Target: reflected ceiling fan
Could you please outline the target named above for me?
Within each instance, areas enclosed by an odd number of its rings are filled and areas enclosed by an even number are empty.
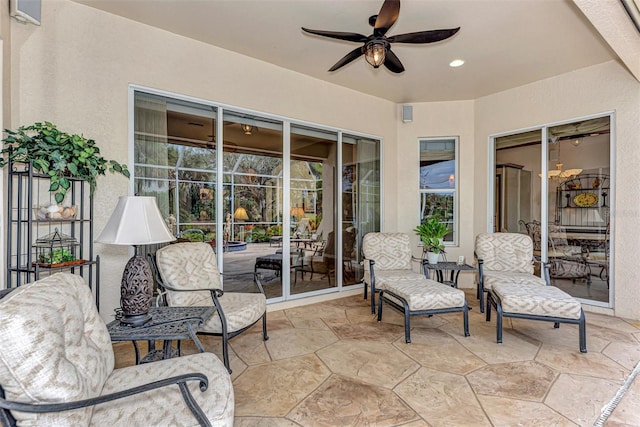
[[[357,33],[314,30],[302,27],[303,31],[311,34],[365,44],[350,52],[337,62],[329,71],[334,71],[364,55],[368,63],[377,68],[382,64],[391,71],[398,74],[405,70],[399,59],[391,50],[390,43],[399,43],[420,44],[437,42],[449,38],[458,32],[460,27],[449,29],[429,30],[403,34],[387,37],[386,33],[394,24],[399,16],[400,0],[385,0],[378,15],[374,15],[369,18],[369,24],[374,27],[374,32],[369,37]]]

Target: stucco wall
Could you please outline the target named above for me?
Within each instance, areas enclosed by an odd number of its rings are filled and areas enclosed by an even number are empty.
[[[459,174],[458,181],[459,198],[458,245],[446,248],[447,259],[454,260],[460,255],[464,255],[469,261],[473,259],[473,175],[475,150],[474,137],[474,101],[455,101],[451,102],[418,103],[413,104],[413,121],[407,124],[398,119],[398,162],[393,174],[398,183],[399,204],[398,208],[398,231],[411,234],[414,255],[418,256],[422,253],[418,247],[419,239],[412,230],[419,224],[420,207],[419,188],[419,137],[459,137]],[[459,287],[469,287],[473,285],[473,274],[460,274]]]
[[[395,104],[321,81],[253,59],[64,0],[49,0],[42,3],[42,26],[12,25],[13,116],[11,126],[45,120],[53,121],[62,129],[94,138],[105,157],[124,162],[129,161],[128,124],[128,84],[137,84],[245,108],[376,135],[383,138],[385,177],[395,174],[396,113]],[[96,244],[96,251],[101,257],[101,313],[107,318],[119,304],[120,277],[129,255],[127,248]],[[116,203],[118,196],[128,194],[128,181],[120,176],[108,175],[99,179],[95,199],[95,232],[100,233]],[[395,180],[387,180],[383,189],[385,200],[392,206],[396,206]],[[384,228],[396,228],[394,209],[386,211]]]
[[[615,280],[614,311],[617,316],[640,320],[640,284],[636,277],[637,255],[640,251],[640,242],[636,237],[640,232],[640,175],[638,169],[640,158],[640,147],[638,143],[640,132],[640,85],[626,69],[616,62],[611,61],[478,99],[475,103],[475,179],[474,228],[476,233],[486,230],[487,218],[487,171],[488,138],[490,134],[526,128],[615,110],[614,139],[616,154],[613,160],[616,179],[615,205],[612,213],[615,243],[614,276]]]
[[[640,152],[637,146],[640,111],[640,86],[623,66],[611,62],[566,74],[475,100],[414,104],[413,123],[402,123],[397,105],[230,52],[64,0],[47,0],[43,5],[41,27],[11,24],[12,115],[9,127],[45,119],[55,122],[63,129],[84,134],[97,140],[105,156],[125,163],[129,159],[127,86],[131,83],[197,97],[221,103],[376,135],[383,138],[383,163],[384,229],[411,232],[418,220],[418,137],[460,136],[460,246],[449,250],[450,255],[472,257],[474,236],[487,228],[487,143],[489,135],[612,110],[616,110],[617,184],[615,221],[616,315],[640,320],[640,289],[632,267],[638,250],[639,215],[640,179],[636,173]],[[102,313],[108,317],[117,305],[120,276],[129,255],[127,249],[95,245],[102,258]],[[119,196],[128,193],[128,181],[118,176],[108,176],[99,180],[96,196],[96,232],[102,229]]]

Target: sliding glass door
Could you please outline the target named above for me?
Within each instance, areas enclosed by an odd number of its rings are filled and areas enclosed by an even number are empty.
[[[611,165],[612,140],[611,135],[612,116],[606,116],[583,119],[513,134],[494,137],[495,178],[493,212],[493,231],[528,233],[532,237],[534,244],[534,257],[549,263],[552,284],[574,296],[595,305],[608,306],[612,300],[613,285],[612,220],[612,198],[614,194],[614,182]]]
[[[208,243],[216,253],[224,278],[224,290],[247,291],[254,289],[253,273],[258,273],[269,300],[274,301],[341,290],[345,286],[357,286],[362,277],[360,242],[365,233],[380,230],[380,140],[355,134],[343,135],[340,131],[207,104],[203,102],[134,90],[134,191],[136,195],[151,195],[157,198],[159,207],[171,230],[181,242],[199,241]]]

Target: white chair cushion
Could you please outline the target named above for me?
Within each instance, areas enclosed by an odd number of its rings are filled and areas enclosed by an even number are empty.
[[[527,235],[515,233],[482,233],[476,236],[475,248],[476,256],[483,261],[483,269],[494,271],[508,271],[526,273],[534,273],[534,267],[532,263],[533,257],[533,243],[530,237]]]
[[[490,290],[497,284],[502,283],[506,284],[529,285],[537,285],[546,286],[546,281],[542,278],[533,274],[525,273],[519,273],[503,271],[484,271],[483,274],[484,278],[483,283],[484,290]]]
[[[209,245],[205,243],[180,243],[169,245],[160,249],[156,252],[157,266],[163,281],[169,286],[179,289],[221,288],[220,276],[216,261],[215,254]],[[218,299],[227,321],[227,332],[234,332],[254,323],[266,312],[266,298],[264,294],[258,293],[247,293],[227,292]],[[195,291],[185,292],[167,291],[167,301],[169,306],[214,306],[213,300],[210,291]],[[219,316],[214,313],[199,331],[203,332],[222,333],[222,324]]]
[[[107,394],[170,377],[197,372],[205,374],[209,381],[209,386],[205,392],[200,391],[198,381],[189,382],[188,387],[195,400],[203,410],[213,426],[233,426],[234,414],[234,396],[231,378],[221,361],[213,353],[200,353],[136,366],[127,367],[115,370],[105,383],[102,394]],[[177,386],[169,386],[96,406],[91,422],[92,426],[197,426],[198,424],[183,400]]]
[[[183,243],[171,244],[157,250],[156,254],[157,266],[163,280],[168,285],[177,289],[198,289],[207,288],[222,289],[219,270],[217,266],[215,254],[209,244],[205,243]],[[169,291],[167,295],[169,305],[182,306],[197,306],[196,301],[199,297],[198,293],[194,295],[190,292],[173,292]]]
[[[425,278],[424,274],[415,272],[411,270],[402,269],[400,270],[379,270],[374,267],[374,272],[376,283],[376,289],[383,289],[385,282],[401,279],[418,279]],[[364,270],[364,282],[370,285],[371,281],[370,275],[370,270],[368,268]]]
[[[228,333],[234,332],[254,323],[262,317],[266,310],[266,298],[264,294],[258,293],[250,293],[226,292],[219,300],[226,318]],[[201,332],[220,333],[223,331],[219,315],[215,314],[207,320],[200,330]],[[214,305],[210,295],[208,295],[208,303],[198,305]]]
[[[401,279],[385,282],[384,289],[393,293],[406,300],[409,306],[410,311],[418,311],[459,307],[463,307],[465,302],[465,295],[463,291],[426,278],[423,276],[418,279]]]
[[[375,266],[376,272],[379,270],[392,270],[411,269],[411,252],[409,236],[405,233],[367,233],[363,239],[363,254],[366,259],[375,261]]]
[[[524,314],[572,319],[579,319],[581,316],[581,304],[573,297],[558,288],[551,286],[521,285],[502,283],[494,285],[492,290],[500,299],[503,312]]]
[[[21,286],[0,300],[0,334],[2,341],[0,348],[0,379],[7,399],[31,403],[56,403],[86,399],[100,395],[106,380],[114,368],[114,357],[110,337],[105,324],[95,307],[92,293],[82,277],[67,273],[58,273],[33,283]],[[19,425],[75,426],[88,425],[91,417],[92,407],[58,413],[32,414],[12,412]],[[55,293],[49,290],[55,286]]]

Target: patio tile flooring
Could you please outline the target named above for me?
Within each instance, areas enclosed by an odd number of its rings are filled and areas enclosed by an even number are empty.
[[[230,341],[235,397],[235,426],[592,426],[640,359],[640,323],[587,312],[587,354],[578,352],[578,326],[563,324],[555,330],[552,323],[505,318],[503,344],[495,343],[495,319],[487,323],[471,290],[466,290],[470,311],[470,337],[463,337],[460,313],[412,318],[412,344],[404,343],[403,315],[385,306],[382,324],[370,312],[370,305],[359,296],[348,297],[302,307],[271,312],[267,314],[270,340],[262,342],[260,324]],[[604,426],[640,426],[640,380],[636,380]],[[115,347],[117,367],[134,364],[133,350],[130,343],[116,343]],[[221,356],[219,338],[203,336],[201,340],[206,349]],[[197,352],[195,346],[185,340],[182,351],[187,354]]]

